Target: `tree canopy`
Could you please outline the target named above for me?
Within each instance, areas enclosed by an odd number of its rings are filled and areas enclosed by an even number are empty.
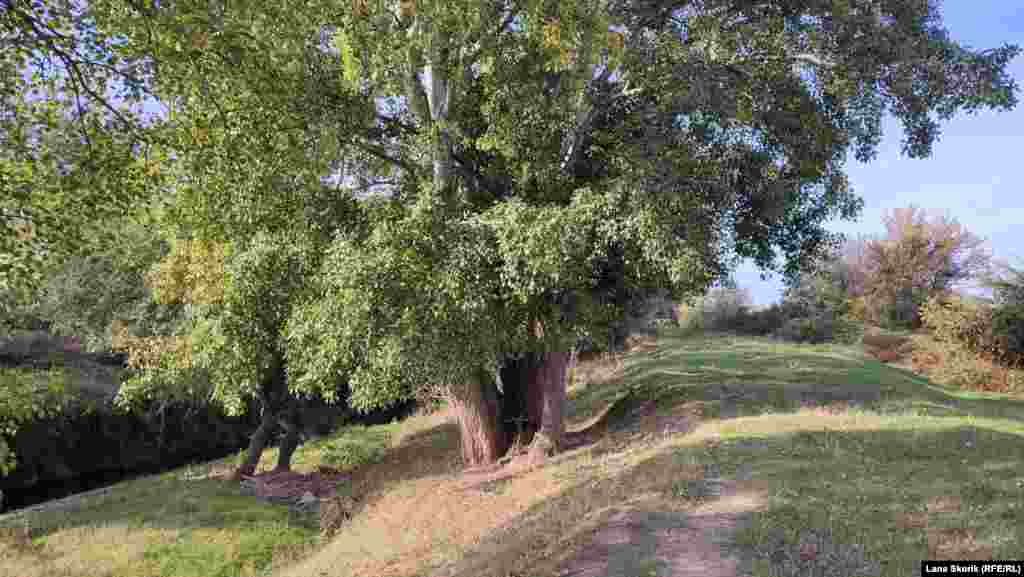
[[[795,275],[838,240],[823,227],[831,218],[854,218],[861,206],[843,171],[850,152],[861,161],[874,157],[885,113],[902,121],[906,154],[928,156],[942,121],[961,111],[1012,108],[1017,102],[1016,84],[1005,72],[1018,47],[969,50],[948,37],[935,2],[846,0],[506,1],[354,0],[350,3],[89,2],[85,9],[74,3],[1,0],[0,37],[6,49],[0,67],[22,87],[66,95],[52,104],[8,93],[3,138],[19,144],[3,157],[5,224],[47,222],[50,203],[79,222],[108,204],[159,194],[179,235],[230,244],[247,266],[260,267],[266,237],[308,229],[310,287],[274,310],[292,391],[314,390],[342,374],[350,377],[352,404],[372,409],[418,391],[483,386],[511,354],[561,354],[581,335],[599,333],[624,307],[623,293],[643,288],[671,287],[677,294],[697,293],[728,273],[738,257],[751,257],[759,266]],[[167,111],[154,119],[130,115],[110,102],[142,102],[146,94]],[[25,79],[25,73],[56,62],[57,80]],[[259,290],[271,290],[295,271],[270,272]],[[80,150],[98,150],[88,163],[75,164]],[[84,189],[92,200],[77,206],[71,199]],[[63,237],[57,228],[41,231],[36,238]],[[263,313],[245,300],[250,321]],[[61,180],[69,165],[81,179]],[[71,125],[95,131],[80,138]]]

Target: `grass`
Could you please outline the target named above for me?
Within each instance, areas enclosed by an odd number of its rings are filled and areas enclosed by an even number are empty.
[[[77,500],[67,507],[43,509],[26,513],[16,512],[0,517],[0,526],[8,535],[0,544],[0,575],[22,576],[45,575],[125,575],[257,575],[276,562],[294,561],[307,553],[318,532],[315,523],[290,513],[286,508],[265,505],[240,494],[237,485],[214,479],[195,479],[190,476],[209,466],[199,466],[121,483],[111,492]]]
[[[933,383],[909,371],[880,362],[854,346],[798,345],[723,335],[689,336],[668,333],[624,356],[589,358],[573,373],[568,410],[570,431],[589,431],[589,442],[555,456],[539,467],[517,461],[498,471],[462,472],[456,429],[444,413],[418,416],[400,423],[348,430],[303,446],[295,457],[298,470],[333,464],[360,464],[341,491],[359,503],[350,521],[331,539],[320,542],[310,520],[238,494],[237,487],[214,479],[194,480],[183,470],[121,484],[107,496],[84,500],[75,510],[0,517],[0,527],[30,526],[28,539],[7,538],[0,547],[0,571],[17,566],[17,575],[125,575],[504,576],[553,576],[593,547],[596,531],[629,514],[638,544],[659,554],[657,559],[622,556],[601,574],[662,576],[672,570],[671,552],[652,536],[661,531],[728,517],[730,529],[714,545],[752,575],[915,575],[921,558],[1014,558],[1024,547],[1024,399],[1002,394],[966,392]],[[198,472],[231,464],[224,461],[195,467]],[[263,461],[269,469],[275,456],[272,451]]]
[[[242,495],[237,484],[218,477],[239,462],[240,454],[213,462],[191,465],[171,472],[120,483],[111,491],[67,500],[65,505],[0,515],[0,576],[20,577],[61,575],[74,576],[214,576],[263,575],[312,553],[319,541],[319,519]],[[417,423],[413,421],[370,427],[354,426],[301,446],[293,458],[296,471],[310,471],[320,464],[345,469],[378,461],[409,426]],[[276,447],[265,452],[259,467],[264,470],[272,468],[277,456]]]

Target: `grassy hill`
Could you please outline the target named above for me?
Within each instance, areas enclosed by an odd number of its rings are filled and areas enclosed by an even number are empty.
[[[408,576],[560,575],[661,576],[702,565],[707,575],[811,575],[826,568],[838,575],[913,575],[921,558],[1015,558],[1024,548],[1024,398],[966,393],[939,386],[902,369],[882,364],[855,347],[791,345],[763,339],[711,336],[688,337],[670,332],[620,358],[596,358],[580,363],[570,391],[568,450],[538,466],[518,458],[491,470],[463,471],[459,462],[457,430],[443,411],[369,429],[348,429],[299,449],[296,469],[311,471],[326,464],[363,463],[348,470],[337,500],[352,516],[332,537],[320,537],[316,518],[240,494],[239,485],[212,474],[232,464],[233,458],[120,484],[107,491],[0,517],[0,575],[137,576],[147,575]],[[265,455],[267,469],[276,456]]]

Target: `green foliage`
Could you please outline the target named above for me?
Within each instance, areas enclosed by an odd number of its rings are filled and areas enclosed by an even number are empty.
[[[780,328],[772,334],[777,337],[795,342],[821,343],[828,342],[836,342],[846,344],[851,344],[857,342],[863,334],[863,325],[853,321],[827,313],[818,313],[813,316],[792,318],[784,322]]]
[[[321,460],[326,464],[334,467],[346,469],[379,462],[384,458],[389,447],[389,437],[387,433],[379,428],[352,426],[345,429],[345,434],[337,436],[325,443],[321,451]]]
[[[1008,363],[1024,367],[1024,304],[1006,304],[993,309],[992,324],[992,329],[997,341],[996,349],[997,353],[1003,355],[1003,360]]]
[[[130,363],[139,371],[122,388],[119,397],[125,406],[143,399],[152,399],[176,390],[191,398],[208,395],[235,415],[245,411],[248,400],[261,395],[261,388],[272,376],[286,346],[280,332],[295,302],[302,298],[315,262],[308,241],[299,235],[259,233],[244,244],[230,246],[199,240],[179,241],[176,246],[186,247],[180,252],[171,252],[172,259],[161,262],[153,276],[160,298],[193,304],[190,332],[163,339],[129,339],[134,345]],[[325,390],[336,391],[336,378]]]
[[[799,275],[787,290],[781,303],[757,309],[751,307],[749,294],[745,290],[724,286],[713,289],[702,298],[683,308],[680,314],[680,326],[690,331],[706,330],[732,332],[745,335],[772,336],[788,341],[816,343],[831,342],[852,343],[859,339],[863,331],[862,324],[849,317],[847,301],[829,273],[819,273]]]
[[[25,424],[50,417],[57,413],[67,402],[63,372],[58,368],[42,372],[29,369],[0,367],[0,476],[5,476],[14,470],[17,464],[16,447],[12,446],[14,436]]]
[[[160,193],[168,226],[184,239],[230,247],[223,280],[212,262],[209,277],[170,274],[167,293],[196,307],[190,334],[166,353],[166,365],[210,371],[219,397],[235,407],[284,356],[293,393],[324,391],[351,375],[353,402],[361,408],[382,406],[420,390],[482,377],[502,353],[566,347],[581,335],[598,335],[645,289],[669,287],[680,297],[700,293],[742,256],[795,277],[834,238],[823,226],[830,218],[853,218],[861,208],[843,173],[848,149],[867,161],[879,143],[882,111],[891,111],[904,125],[906,153],[925,157],[937,135],[937,123],[960,110],[1009,109],[1016,105],[1016,86],[1005,70],[1017,47],[973,52],[950,41],[932,3],[896,2],[872,19],[833,3],[802,4],[786,15],[746,4],[726,13],[702,4],[683,15],[636,6],[577,1],[365,3],[349,11],[327,2],[251,3],[228,11],[191,1],[149,5],[93,0],[86,5],[56,0],[14,8],[0,18],[1,72],[15,81],[15,96],[40,87],[48,98],[9,96],[16,112],[3,118],[1,169],[11,200],[0,207],[7,228],[22,227],[22,240],[0,247],[0,255],[37,271],[29,256],[68,245],[80,225]],[[168,112],[149,121],[109,105],[108,92],[123,86],[136,104],[148,93]],[[206,257],[176,245],[168,262],[172,271],[193,271]],[[377,204],[354,199],[373,189],[390,198]],[[299,231],[309,231],[308,248],[290,248]],[[68,33],[45,34],[50,25]]]
[[[956,293],[929,299],[921,309],[922,321],[937,341],[961,347],[1007,366],[1024,367],[1024,351],[1021,347],[1021,337],[1024,331],[1024,306],[1008,304],[996,306],[964,298]]]
[[[147,272],[167,253],[167,248],[153,219],[136,217],[110,220],[109,226],[119,229],[111,241],[100,243],[90,254],[68,258],[47,272],[40,291],[39,315],[49,321],[52,331],[79,337],[87,350],[110,350],[112,345],[110,328],[115,321],[122,323],[134,334],[149,336],[174,332],[185,316],[180,305],[162,303],[146,282]]]

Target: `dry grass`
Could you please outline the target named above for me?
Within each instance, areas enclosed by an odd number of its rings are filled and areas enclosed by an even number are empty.
[[[879,569],[878,559],[890,554],[903,561],[916,554],[915,543],[935,542],[932,550],[973,555],[987,547],[994,553],[993,531],[971,528],[970,539],[954,540],[936,516],[947,515],[943,522],[964,522],[967,510],[940,511],[949,484],[916,486],[929,510],[891,514],[882,523],[872,511],[899,509],[895,489],[876,495],[877,487],[900,486],[904,468],[926,465],[935,469],[924,477],[941,480],[951,458],[948,441],[935,440],[958,424],[868,410],[842,400],[808,404],[788,411],[720,419],[704,399],[689,399],[681,392],[654,401],[635,375],[650,375],[638,369],[668,364],[648,354],[665,348],[649,342],[625,357],[597,356],[582,360],[572,386],[569,431],[592,434],[589,442],[561,454],[539,468],[518,460],[499,470],[460,473],[457,467],[375,493],[364,510],[321,552],[283,574],[337,576],[360,575],[462,577],[557,574],[572,562],[577,569],[595,543],[645,540],[644,533],[601,533],[621,519],[643,519],[650,510],[666,514],[753,516],[752,527],[800,530],[826,522],[841,528],[813,532],[792,543],[781,537],[740,540],[748,554],[760,543],[777,548],[764,555],[784,554],[802,564],[839,562],[842,567]],[[665,369],[665,375],[697,375],[729,369],[732,380],[761,373],[772,355],[741,340],[718,343],[739,351],[734,370],[724,355],[696,342],[693,349],[716,363],[676,362],[693,370]],[[732,492],[710,500],[676,488],[701,485],[709,462],[719,462],[728,474],[747,466],[750,477],[725,482]],[[824,348],[816,361],[798,346],[801,361],[786,364],[790,383],[820,377],[831,363],[851,362],[849,354]],[[917,385],[877,365],[865,365],[849,376],[868,387],[892,391]],[[796,517],[784,516],[820,480],[840,512],[828,522],[814,517],[822,511],[817,500],[799,505]],[[674,566],[664,557],[705,546],[698,536],[673,550],[669,537],[664,537],[653,570]],[[891,552],[891,534],[898,530],[921,537]],[[592,570],[605,574],[607,560],[596,559]],[[790,486],[805,486],[788,501]],[[863,458],[869,452],[877,465],[866,466]],[[868,395],[876,405],[887,401],[880,395]],[[815,387],[797,387],[805,393],[815,393]],[[766,450],[750,439],[764,439]],[[858,534],[856,547],[845,542]]]
[[[1024,369],[1009,368],[993,361],[989,356],[970,351],[960,345],[939,342],[929,335],[915,335],[912,340],[909,368],[940,384],[945,384],[961,388],[965,390],[1006,393],[1024,393]]]
[[[862,343],[867,347],[883,350],[890,350],[894,351],[902,348],[911,338],[907,335],[875,333],[867,333],[862,338]]]
[[[946,528],[928,530],[928,551],[930,559],[943,560],[984,560],[993,559],[993,550],[991,546],[977,542],[976,531],[969,528]]]
[[[387,449],[380,460],[357,467],[341,491],[351,505],[351,518],[315,550],[295,545],[275,551],[271,569],[276,576],[493,577],[554,575],[590,560],[596,575],[655,575],[675,568],[704,566],[710,574],[812,574],[830,565],[857,575],[896,576],[914,570],[919,559],[1009,555],[1023,545],[1024,491],[1021,401],[1010,399],[959,399],[902,371],[865,359],[851,349],[786,345],[767,340],[726,337],[673,338],[670,334],[657,344],[645,340],[628,354],[581,359],[570,392],[568,437],[581,441],[539,465],[520,459],[493,470],[463,471],[456,427],[446,412],[424,414],[385,426]],[[215,543],[227,557],[248,551],[236,527],[218,524],[206,509],[227,496],[212,494],[195,503],[190,515],[206,515],[208,524],[167,523],[146,528],[120,521],[173,488],[163,486],[146,488],[148,499],[131,495],[138,503],[95,522],[50,532],[44,544],[11,536],[0,549],[0,568],[27,566],[19,575],[80,575],[191,575],[189,566],[155,562],[183,538],[193,547]],[[608,559],[639,546],[652,550],[649,563],[628,563],[613,571]],[[305,446],[297,456],[297,470],[316,469],[319,451]],[[244,563],[236,574],[261,574]]]

